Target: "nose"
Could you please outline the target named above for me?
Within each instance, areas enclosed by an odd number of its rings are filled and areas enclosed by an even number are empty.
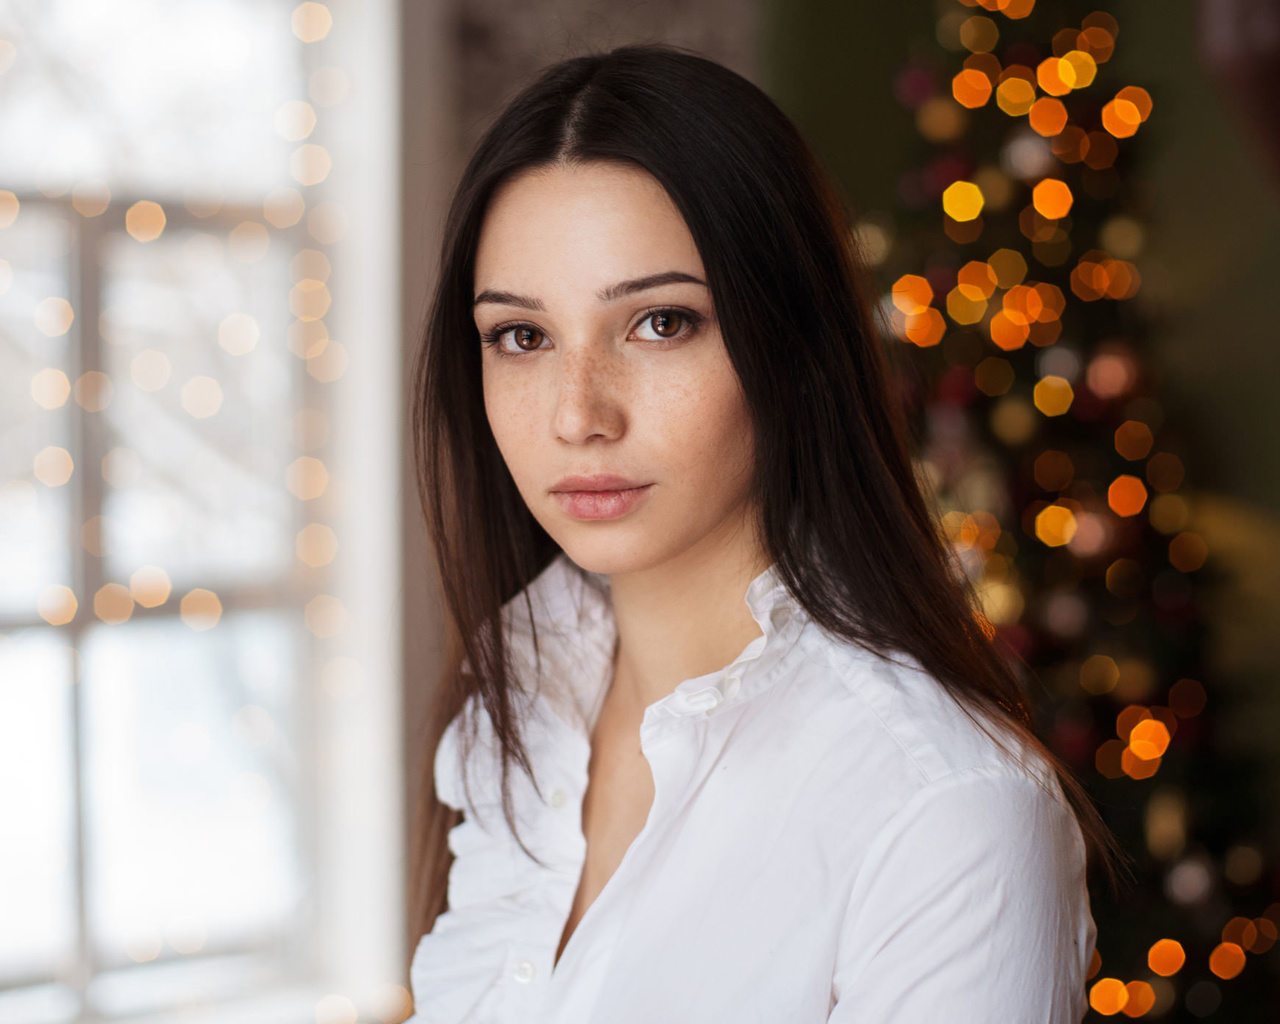
[[[570,345],[563,349],[559,361],[556,399],[552,427],[557,437],[571,444],[583,444],[595,438],[617,439],[625,431],[625,370],[610,354],[593,345]]]

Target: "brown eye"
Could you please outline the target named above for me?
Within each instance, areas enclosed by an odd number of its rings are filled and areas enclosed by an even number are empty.
[[[525,351],[535,350],[539,347],[543,338],[542,332],[530,327],[517,327],[512,330],[513,338],[517,346]]]
[[[654,332],[660,337],[669,338],[678,334],[684,319],[680,314],[672,312],[661,312],[654,314],[649,318]]]

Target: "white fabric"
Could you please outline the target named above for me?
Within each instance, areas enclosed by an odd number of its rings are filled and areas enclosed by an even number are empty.
[[[522,595],[505,609],[528,708],[526,739],[543,798],[517,767],[511,786],[521,838],[548,866],[533,864],[510,836],[501,813],[495,740],[481,708],[470,776],[471,805],[461,790],[458,768],[460,715],[449,725],[436,757],[437,794],[467,816],[450,833],[449,907],[418,945],[410,972],[417,1010],[408,1024],[930,1024],[940,1021],[1078,1024],[1085,1011],[1085,976],[1096,935],[1085,888],[1083,839],[1054,779],[1037,759],[1025,767],[973,722],[911,658],[882,659],[828,634],[810,621],[770,568],[750,583],[745,600],[762,631],[725,669],[683,682],[644,711],[640,744],[654,774],[655,796],[647,821],[608,883],[578,925],[553,972],[553,959],[580,877],[586,846],[580,827],[592,728],[610,679],[616,634],[605,576],[584,572],[562,554],[529,586],[543,669],[535,676],[528,618]]]

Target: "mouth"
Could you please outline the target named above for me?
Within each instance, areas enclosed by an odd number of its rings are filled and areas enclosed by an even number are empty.
[[[552,494],[563,511],[574,518],[581,520],[607,520],[619,518],[629,513],[643,503],[654,484],[586,489],[554,490]]]

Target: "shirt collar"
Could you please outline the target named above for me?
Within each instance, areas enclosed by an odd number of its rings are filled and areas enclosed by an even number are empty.
[[[562,551],[526,588],[503,608],[508,640],[522,690],[548,703],[562,717],[589,734],[611,679],[617,632],[611,604],[609,576],[581,569]],[[763,634],[750,642],[728,666],[681,682],[673,692],[646,708],[646,715],[680,718],[710,716],[749,697],[775,678],[780,661],[792,648],[809,618],[779,577],[774,564],[753,578],[743,598]],[[540,657],[535,657],[526,594],[532,609]]]

